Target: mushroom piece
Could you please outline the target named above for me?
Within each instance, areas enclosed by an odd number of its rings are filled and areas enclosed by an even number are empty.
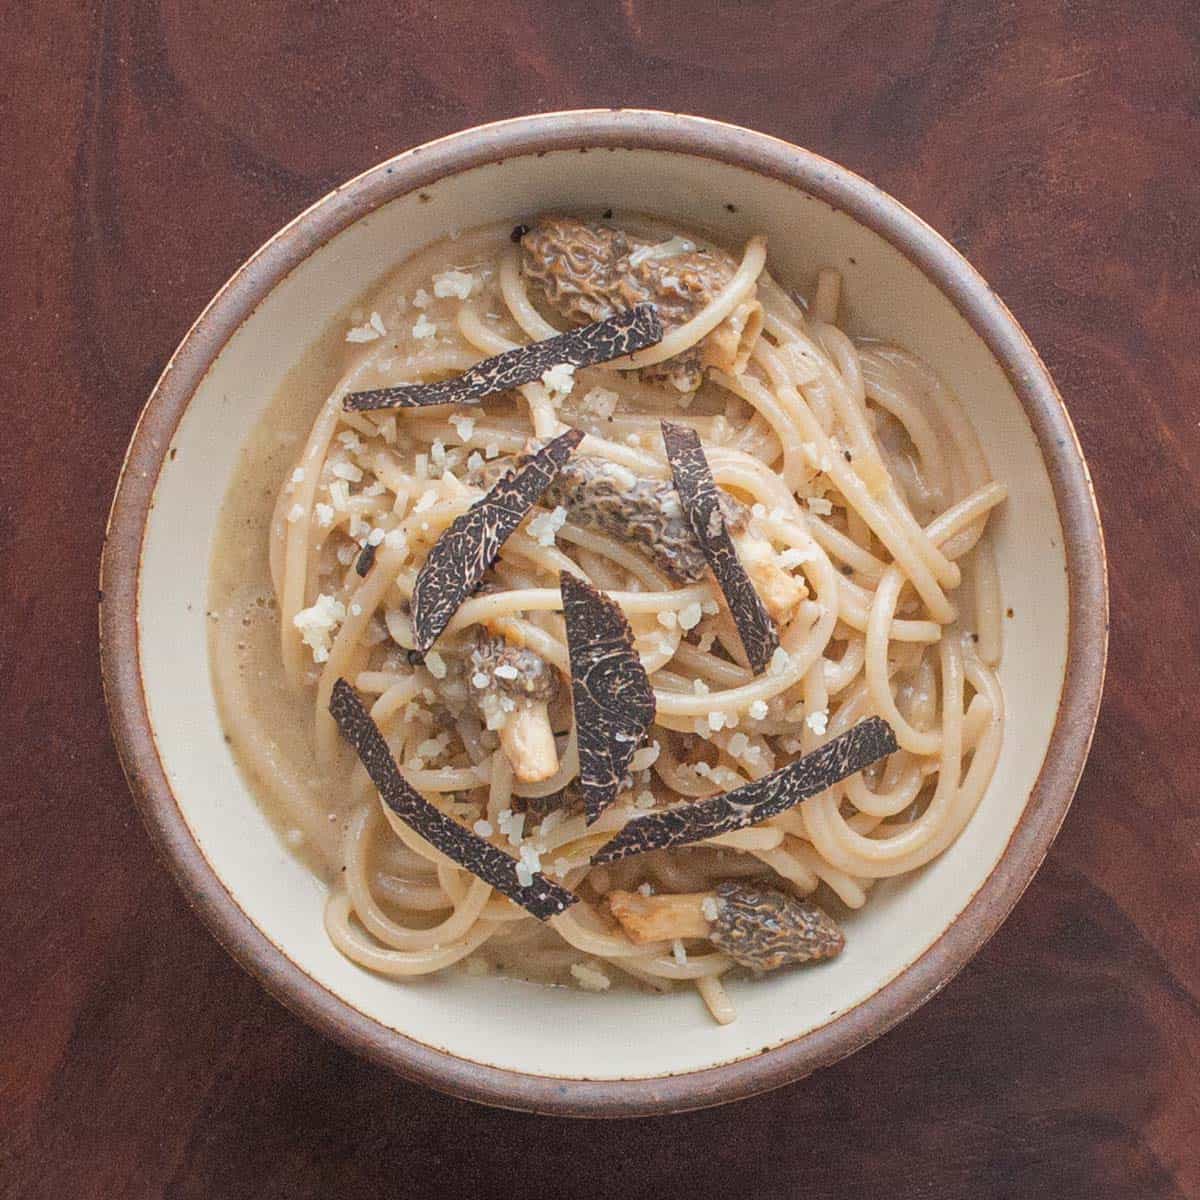
[[[684,514],[672,481],[640,478],[624,466],[602,458],[584,455],[574,457],[563,467],[541,499],[544,505],[562,505],[573,520],[633,543],[677,583],[695,582],[705,577],[709,566]],[[740,560],[770,615],[780,621],[807,595],[806,585],[781,566],[769,540],[756,530],[750,509],[726,493],[720,492],[722,513]]]
[[[512,646],[503,639],[480,632],[470,653],[468,665],[468,691],[489,728],[498,730],[501,746],[518,780],[524,783],[542,782],[555,774],[560,763],[549,713],[549,703],[557,693],[559,682],[555,669],[532,650]]]
[[[607,898],[611,911],[632,941],[642,943],[687,938],[705,938],[738,964],[765,972],[787,965],[832,958],[844,948],[844,935],[831,917],[817,906],[776,889],[728,880],[711,892],[643,896],[637,892],[613,891]]]
[[[597,456],[577,455],[566,462],[539,501],[545,507],[563,506],[572,521],[632,543],[676,583],[694,583],[707,576],[708,566],[702,549],[690,528],[672,481],[641,478],[620,464]],[[741,562],[771,616],[781,622],[807,594],[805,582],[781,566],[771,542],[754,528],[754,519],[748,507],[722,491],[722,512]],[[480,485],[485,487],[504,470],[511,469],[512,461],[494,460],[477,473]]]
[[[569,216],[541,215],[521,238],[523,274],[538,287],[547,304],[575,324],[584,324],[649,301],[655,305],[666,330],[683,325],[705,307],[730,282],[738,267],[737,261],[724,251],[699,248],[682,236],[656,243],[597,222],[585,222]],[[700,387],[706,367],[737,373],[743,368],[763,327],[761,306],[754,290],[720,325],[685,352],[641,371],[644,379],[664,382],[687,394]]]

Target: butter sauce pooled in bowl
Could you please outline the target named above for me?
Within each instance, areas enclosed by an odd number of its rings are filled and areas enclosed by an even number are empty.
[[[811,281],[773,277],[765,237],[720,246],[684,225],[625,211],[604,218],[556,211],[472,230],[421,249],[350,312],[325,344],[338,380],[314,414],[280,398],[265,416],[222,510],[211,574],[211,661],[219,705],[238,760],[283,838],[328,885],[324,930],[341,955],[384,977],[501,972],[590,991],[693,989],[718,1023],[736,1019],[728,980],[780,969],[818,971],[846,945],[840,915],[867,906],[876,881],[913,872],[943,853],[966,827],[990,782],[1003,742],[1001,590],[987,525],[1005,497],[958,402],[926,365],[895,344],[850,337],[838,324],[840,276],[828,269]],[[299,447],[277,490],[264,490],[282,441]],[[579,615],[563,625],[567,590]],[[267,534],[248,550],[247,526]]]

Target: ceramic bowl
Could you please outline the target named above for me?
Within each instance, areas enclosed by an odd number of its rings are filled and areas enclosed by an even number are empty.
[[[997,929],[1037,869],[1066,813],[1088,750],[1101,693],[1106,649],[1107,598],[1103,539],[1085,462],[1060,397],[1027,337],[987,284],[947,242],[893,198],[838,165],[774,138],[707,120],[658,112],[605,110],[533,116],[476,128],[400,154],[336,189],[275,235],[222,287],[171,359],[138,422],[114,501],[102,570],[102,671],[117,745],[149,832],[195,908],[228,950],[296,1013],[345,1045],[409,1077],[456,1095],[514,1108],[594,1116],[675,1111],[727,1101],[792,1081],[857,1049],[901,1020],[945,984]],[[850,327],[893,339],[926,359],[959,394],[1010,497],[993,525],[1005,605],[1012,609],[1000,673],[1010,712],[1003,750],[991,786],[966,831],[944,855],[913,876],[885,882],[847,923],[847,950],[831,965],[731,985],[740,1016],[726,1028],[714,1025],[696,995],[594,994],[456,973],[406,985],[370,975],[334,952],[322,929],[323,888],[283,849],[238,774],[222,735],[209,677],[205,615],[208,561],[218,510],[244,441],[286,372],[342,308],[413,249],[453,230],[545,209],[581,206],[646,210],[706,226],[735,243],[754,230],[768,235],[772,270],[785,280],[807,281],[823,265],[841,269]]]

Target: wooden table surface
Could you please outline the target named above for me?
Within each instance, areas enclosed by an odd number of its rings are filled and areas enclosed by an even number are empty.
[[[1200,7],[1192,0],[837,0],[727,3],[359,0],[354,4],[267,0],[45,0],[0,5],[0,575],[0,802],[0,1198],[499,1196],[566,1197],[1200,1197],[1200,744],[1194,716],[1200,598]],[[148,845],[110,743],[97,666],[96,571],[108,503],[138,410],[172,349],[216,288],[274,230],[336,183],[397,150],[486,119],[558,108],[625,104],[689,111],[754,126],[830,156],[884,186],[953,240],[999,290],[1042,351],[1070,406],[1095,477],[1108,535],[1113,607],[1109,684],[1090,766],[1051,856],[1002,931],[942,994],[879,1042],[805,1082],[723,1110],[593,1125],[486,1110],[412,1086],[326,1042],[285,1011],[227,957],[191,912]]]

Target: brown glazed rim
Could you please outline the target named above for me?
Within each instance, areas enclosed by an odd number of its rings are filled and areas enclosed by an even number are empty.
[[[1090,746],[1102,692],[1107,644],[1108,597],[1103,537],[1088,470],[1067,412],[1046,369],[1016,321],[978,273],[937,233],[892,197],[827,159],[769,136],[702,118],[643,110],[590,110],[523,117],[471,129],[402,153],[334,190],[271,238],[219,291],[178,347],[150,397],[134,432],[113,503],[101,568],[101,661],[114,736],[128,780],[153,840],[190,901],[222,944],[292,1011],[345,1046],[412,1079],[457,1096],[508,1108],[580,1116],[624,1116],[689,1110],[742,1098],[791,1082],[840,1059],[888,1030],[942,988],[999,927],[1041,864],[1067,812]],[[158,757],[140,676],[137,597],[142,541],[158,475],[173,434],[198,385],[229,339],[272,289],[309,255],[352,223],[392,199],[469,168],[539,152],[603,148],[649,149],[719,161],[782,181],[848,214],[900,250],[946,295],[992,351],[1022,402],[1048,470],[1065,538],[1070,620],[1067,667],[1057,718],[1044,763],[1025,810],[993,872],[939,940],[877,993],[821,1028],[745,1060],[674,1076],[608,1081],[546,1077],[481,1065],[414,1041],[364,1015],[307,975],[250,922],[210,866],[189,832]]]

